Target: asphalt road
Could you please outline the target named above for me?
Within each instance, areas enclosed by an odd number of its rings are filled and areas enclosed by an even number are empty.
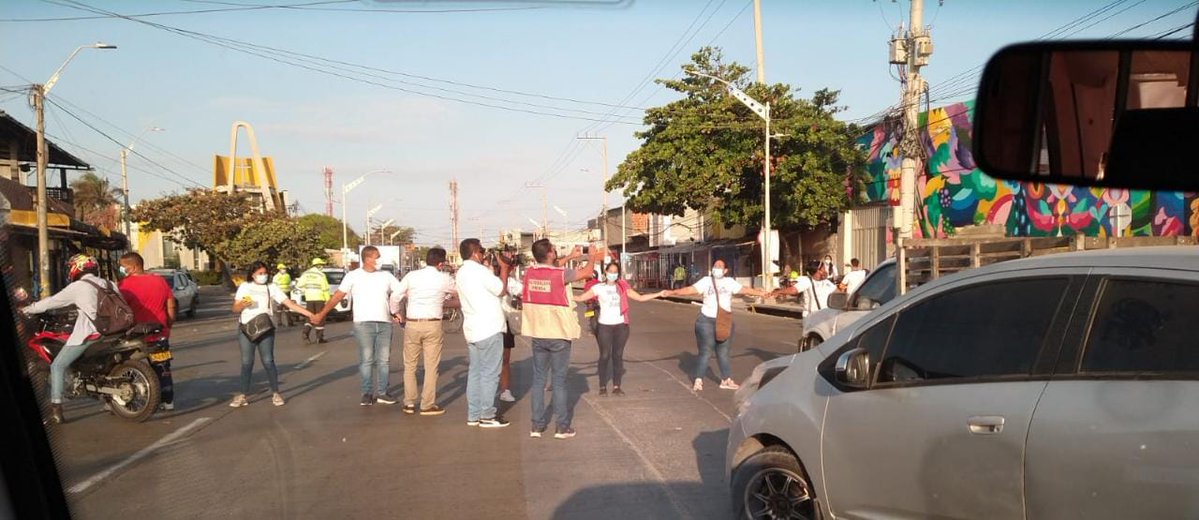
[[[598,397],[595,341],[587,334],[574,344],[568,387],[578,436],[567,440],[529,438],[531,361],[527,338],[520,338],[512,359],[515,404],[502,403],[501,411],[513,424],[506,429],[484,430],[465,426],[466,345],[461,334],[447,335],[439,385],[439,401],[449,412],[439,417],[407,416],[398,405],[361,407],[356,348],[348,323],[329,324],[327,345],[303,345],[297,327],[282,329],[275,351],[286,407],[272,407],[263,371],[256,365],[252,404],[239,410],[226,406],[238,386],[239,358],[230,296],[206,287],[197,318],[179,323],[173,334],[176,411],[160,413],[144,424],[127,423],[107,413],[94,401],[74,401],[67,404],[68,423],[50,430],[72,511],[80,518],[369,518],[520,518],[603,519],[726,518],[731,515],[723,464],[729,417],[734,413],[731,391],[718,389],[713,359],[704,392],[691,393],[688,374],[697,359],[692,326],[698,306],[658,301],[633,305],[632,334],[626,350],[625,397]],[[758,362],[792,352],[801,327],[798,320],[738,313],[733,353],[734,377],[742,380]],[[392,340],[391,393],[402,396],[401,333]]]

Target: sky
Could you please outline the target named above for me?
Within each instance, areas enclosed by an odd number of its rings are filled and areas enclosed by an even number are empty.
[[[268,4],[298,7],[264,9],[264,0],[51,0],[7,0],[0,5],[0,86],[13,90],[33,82],[44,82],[77,46],[99,41],[119,46],[114,50],[84,50],[68,67],[50,95],[46,124],[51,140],[93,165],[99,173],[120,186],[119,150],[140,135],[128,165],[132,201],[211,185],[213,156],[230,152],[230,128],[236,120],[252,124],[262,153],[273,157],[280,183],[307,214],[325,211],[323,168],[334,169],[335,215],[340,215],[341,185],[380,168],[348,196],[346,209],[351,227],[361,230],[367,209],[382,204],[376,219],[415,227],[417,243],[450,246],[449,181],[459,181],[460,233],[493,242],[500,229],[530,229],[547,215],[551,229],[580,228],[601,209],[604,166],[601,142],[574,139],[583,134],[608,137],[609,173],[639,144],[635,136],[644,108],[669,103],[675,96],[649,79],[675,77],[693,52],[708,44],[722,48],[726,59],[755,66],[752,0],[527,0],[523,1],[273,0]],[[935,51],[923,73],[933,88],[934,105],[970,99],[976,72],[993,52],[1007,44],[1045,37],[1148,37],[1183,28],[1173,36],[1187,36],[1199,2],[1179,0],[926,0],[925,23],[931,27]],[[804,97],[821,88],[840,89],[845,120],[866,119],[898,102],[899,86],[887,61],[887,42],[900,23],[907,23],[909,0],[762,0],[766,80],[790,84]],[[34,114],[23,94],[0,90],[0,109],[33,127]],[[163,14],[126,18],[88,12],[86,7],[123,15]],[[1100,13],[1072,26],[1067,24],[1095,11]],[[622,199],[614,192],[609,205],[617,207]],[[243,135],[239,156],[250,148]]]

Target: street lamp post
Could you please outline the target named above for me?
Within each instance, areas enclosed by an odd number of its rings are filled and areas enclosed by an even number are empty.
[[[45,298],[51,296],[48,223],[47,178],[48,152],[45,137],[45,123],[44,118],[45,98],[59,79],[66,66],[84,49],[116,49],[117,46],[98,42],[77,47],[44,84],[31,86],[36,117],[37,173],[36,187],[37,203],[36,220],[38,235],[38,248],[39,298]]]
[[[544,183],[527,182],[525,185],[526,188],[536,188],[542,190],[543,214],[542,226],[544,235],[548,235],[548,205],[547,188]]]
[[[383,223],[378,226],[378,229],[380,233],[380,242],[384,242],[383,233],[385,233],[388,226],[389,226],[395,222],[395,219],[389,219]],[[368,227],[369,225],[369,219],[368,221]],[[386,245],[385,243],[380,245]]]
[[[563,235],[564,237],[569,230],[569,220],[567,212],[561,208],[556,205],[553,207],[556,212],[560,214],[563,218]]]
[[[546,232],[545,228],[534,219],[527,217],[527,220],[534,225],[535,235],[536,238],[536,230],[540,229],[542,237],[544,239]]]
[[[764,289],[769,290],[773,287],[773,281],[770,275],[771,217],[771,157],[770,142],[773,137],[780,137],[771,133],[771,103],[761,103],[755,100],[729,82],[721,78],[687,69],[683,69],[687,74],[711,79],[723,84],[732,96],[765,121],[764,168],[764,216],[762,246],[762,273]]]
[[[347,205],[347,197],[348,193],[365,181],[367,176],[377,173],[391,173],[391,171],[386,169],[381,169],[368,172],[359,177],[347,184],[343,184],[341,206],[342,204],[343,240],[343,251],[349,252],[348,241],[348,228],[347,213],[346,209]]]
[[[147,132],[161,132],[166,130],[160,127],[154,126],[146,129],[120,151],[120,156],[122,180],[123,204],[123,220],[124,230],[127,240],[131,240],[130,200],[127,170],[127,162],[128,154],[131,153],[138,140],[144,137]]]
[[[365,225],[364,236],[366,245],[371,245],[370,240],[371,229],[370,222],[371,217],[383,208],[382,204],[378,204],[367,212],[365,220]]]

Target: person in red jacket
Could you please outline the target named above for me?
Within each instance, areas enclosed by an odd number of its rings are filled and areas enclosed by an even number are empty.
[[[621,386],[623,371],[623,352],[629,336],[629,298],[643,302],[657,298],[663,295],[665,291],[643,296],[622,279],[619,262],[610,262],[605,267],[603,281],[589,286],[584,293],[573,298],[577,302],[584,302],[594,298],[598,300],[599,314],[596,336],[599,347],[598,375],[600,384],[599,397],[608,396],[607,386],[610,379],[613,384],[613,396],[625,396]]]
[[[119,290],[133,312],[135,321],[139,323],[157,323],[162,325],[162,331],[157,338],[162,348],[169,349],[170,328],[176,320],[176,304],[172,290],[163,277],[145,272],[143,257],[134,251],[120,257],[120,271],[124,277],[119,284]],[[171,363],[169,359],[165,361],[150,363],[160,379],[161,395],[161,408],[167,411],[174,410],[173,377],[171,371]]]

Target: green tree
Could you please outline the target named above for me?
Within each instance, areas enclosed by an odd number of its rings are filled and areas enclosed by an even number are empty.
[[[311,226],[318,239],[320,246],[324,249],[341,249],[343,244],[343,229],[342,220],[321,214],[308,214],[297,218],[300,224]],[[347,241],[350,248],[356,250],[362,242],[361,237],[354,232],[352,228],[347,228]]]
[[[76,217],[89,224],[100,228],[112,230],[117,228],[120,220],[120,207],[123,195],[121,189],[111,187],[108,179],[98,176],[93,172],[88,171],[70,183],[73,194],[73,203],[76,213]]]
[[[679,100],[647,110],[644,119],[648,129],[637,134],[643,144],[626,158],[606,187],[611,190],[622,189],[632,210],[681,216],[687,208],[713,212],[718,220],[728,225],[760,226],[763,215],[763,121],[726,92],[724,85],[709,78],[686,75],[680,80],[656,80],[660,84],[683,95]],[[837,91],[817,90],[811,99],[798,99],[794,88],[785,84],[762,85],[749,83],[747,67],[736,63],[724,63],[719,49],[707,47],[700,49],[683,68],[728,80],[758,101],[771,103],[772,132],[785,135],[772,141],[772,226],[779,229],[805,229],[832,222],[849,204],[845,181],[861,169],[865,156],[854,143],[858,130],[834,118],[843,108],[837,106]]]
[[[223,243],[221,247],[225,250],[229,261],[238,265],[247,265],[259,260],[267,262],[272,267],[279,262],[292,266],[307,266],[313,258],[324,257],[324,249],[316,229],[301,219],[289,218],[280,214],[260,214],[248,219],[238,234]]]

